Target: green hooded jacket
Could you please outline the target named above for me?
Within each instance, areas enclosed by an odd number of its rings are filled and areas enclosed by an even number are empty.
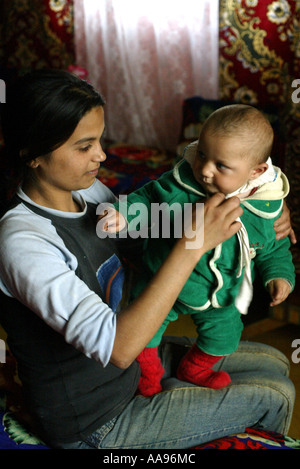
[[[207,197],[199,183],[195,180],[191,166],[188,161],[182,159],[177,164],[174,169],[164,174],[157,180],[151,181],[140,189],[128,195],[117,207],[127,220],[129,234],[139,228],[145,237],[144,262],[144,268],[138,279],[133,292],[134,297],[138,295],[146,285],[151,277],[158,269],[176,241],[176,234],[172,229],[169,237],[161,226],[157,228],[157,220],[152,220],[151,207],[160,205],[163,209],[162,220],[174,227],[174,218],[180,216],[185,203],[204,202]],[[277,176],[276,180],[259,187],[253,195],[241,200],[243,211],[241,220],[247,230],[250,246],[252,278],[254,277],[254,265],[259,270],[264,286],[272,279],[281,278],[287,280],[293,289],[295,278],[294,268],[290,251],[290,242],[288,237],[282,240],[275,240],[274,222],[281,214],[283,202],[289,191],[288,180],[278,167],[276,168]],[[183,313],[199,312],[211,307],[216,308],[233,305],[240,289],[244,267],[241,263],[240,243],[235,235],[204,255],[196,266],[182,290],[178,298],[176,309]],[[137,212],[131,210],[132,204],[144,204],[134,206],[144,208]],[[156,237],[151,236],[154,231]]]

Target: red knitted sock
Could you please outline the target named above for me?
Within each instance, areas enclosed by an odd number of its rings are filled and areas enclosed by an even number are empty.
[[[229,375],[224,371],[220,371],[216,372],[211,369],[212,366],[220,360],[223,356],[215,356],[207,354],[200,350],[195,343],[182,359],[177,370],[177,378],[183,381],[187,381],[197,385],[217,389],[227,386],[231,381]]]
[[[162,366],[160,359],[157,352],[158,346],[153,348],[146,348],[141,352],[137,358],[138,363],[139,362],[141,370],[141,375],[138,386],[138,394],[148,397],[160,392],[162,388],[160,382],[165,370]]]

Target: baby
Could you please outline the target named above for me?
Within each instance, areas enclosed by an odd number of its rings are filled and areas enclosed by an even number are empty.
[[[212,194],[220,192],[228,197],[239,196],[243,209],[243,214],[240,219],[242,225],[238,233],[202,257],[189,278],[168,316],[151,341],[138,357],[141,369],[139,392],[147,397],[161,391],[161,379],[164,372],[156,349],[169,322],[177,319],[179,314],[191,314],[197,331],[197,340],[181,361],[177,370],[177,379],[216,389],[227,386],[231,380],[226,371],[215,371],[211,368],[224,356],[235,351],[239,343],[243,326],[241,314],[246,314],[252,295],[252,284],[255,265],[272,299],[271,306],[279,304],[286,299],[294,286],[294,271],[288,238],[276,242],[273,221],[280,216],[283,202],[289,191],[288,180],[279,168],[273,166],[270,156],[274,138],[272,126],[262,113],[252,106],[244,105],[229,105],[221,108],[211,114],[202,127],[199,140],[186,147],[183,159],[170,171],[128,196],[126,210],[134,203],[143,203],[149,209],[153,203],[178,203],[182,206],[203,201]],[[160,266],[175,241],[174,237],[150,237],[146,239],[147,248],[144,252],[143,259],[144,267],[133,289],[133,298],[139,294]],[[100,222],[102,229],[112,232],[118,231],[131,222],[132,216],[125,220],[121,213],[124,206],[116,204],[119,213],[109,209]],[[175,217],[171,215],[171,222],[176,223]]]

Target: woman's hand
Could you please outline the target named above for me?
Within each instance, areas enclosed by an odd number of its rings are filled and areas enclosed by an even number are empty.
[[[291,225],[290,211],[287,206],[286,202],[284,200],[283,206],[283,210],[281,215],[274,223],[274,229],[276,233],[276,239],[279,240],[289,236],[292,244],[296,244],[297,242],[296,236],[294,231]]]
[[[185,230],[183,241],[185,241],[187,249],[197,249],[200,257],[203,253],[212,249],[219,244],[233,236],[240,229],[241,224],[237,219],[242,215],[243,211],[240,205],[240,201],[236,196],[226,200],[224,194],[218,193],[211,197],[203,204],[194,204],[192,214],[192,223]]]
[[[217,193],[204,204],[204,246],[206,250],[209,250],[236,234],[241,227],[241,222],[236,220],[242,215],[243,211],[242,206],[241,208],[239,198],[235,197],[232,197],[226,201],[224,194]]]

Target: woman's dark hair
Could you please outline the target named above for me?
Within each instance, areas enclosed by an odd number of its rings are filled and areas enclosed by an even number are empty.
[[[6,154],[14,168],[22,171],[28,163],[37,157],[49,154],[63,144],[71,136],[82,117],[93,108],[104,105],[104,101],[100,94],[89,83],[66,71],[60,70],[38,70],[19,78],[12,87],[8,87],[6,95],[6,103],[1,105],[1,122],[5,146]]]

